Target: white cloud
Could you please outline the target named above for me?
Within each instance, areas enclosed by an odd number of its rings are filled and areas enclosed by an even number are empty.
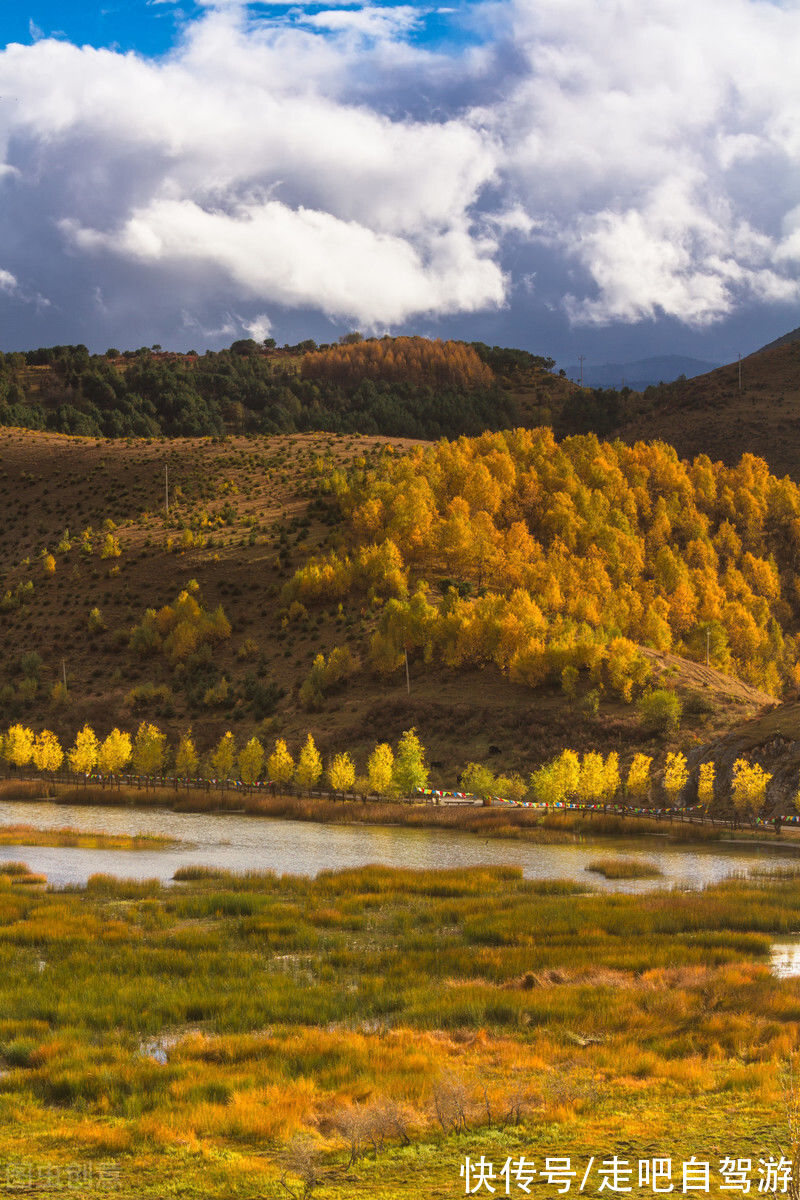
[[[303,21],[316,29],[325,30],[336,33],[354,33],[362,37],[374,39],[390,39],[420,26],[423,18],[419,10],[407,5],[380,7],[370,5],[354,9],[332,8],[306,15]]]
[[[590,283],[583,294],[566,296],[567,311],[574,322],[634,321],[666,314],[698,327],[723,318],[745,300],[784,301],[798,296],[796,280],[787,269],[791,239],[780,243],[779,219],[794,197],[800,153],[800,76],[789,67],[800,51],[800,5],[753,0],[622,0],[601,5],[592,0],[512,0],[515,40],[526,64],[506,98],[481,114],[506,149],[505,174],[529,213],[549,235],[549,242],[581,266]]]
[[[255,340],[262,342],[272,334],[272,322],[266,314],[259,314],[251,320],[244,323],[243,327],[250,335]]]
[[[241,206],[232,212],[209,211],[188,200],[162,200],[136,212],[122,228],[106,234],[64,221],[63,229],[75,246],[85,250],[107,250],[149,262],[164,262],[171,266],[206,263],[228,275],[244,293],[258,299],[266,296],[283,305],[318,308],[332,317],[354,317],[367,326],[401,321],[411,313],[471,310],[503,302],[505,281],[487,254],[491,244],[477,242],[465,233],[450,230],[428,241],[424,258],[408,240],[365,228],[361,223],[342,221],[328,213],[301,208],[297,211],[276,201]]]
[[[15,276],[7,270],[0,268],[0,291],[10,295],[16,293],[18,286],[18,282]]]
[[[43,286],[63,307],[82,294],[91,313],[99,287],[110,315],[126,313],[125,295],[153,290],[175,312],[200,312],[198,329],[244,328],[275,319],[270,305],[313,311],[375,327],[497,307],[529,294],[534,275],[536,303],[561,306],[571,321],[597,325],[672,317],[699,328],[724,319],[745,303],[783,304],[796,298],[800,245],[796,184],[800,162],[800,75],[790,68],[800,52],[800,0],[614,0],[492,0],[451,10],[484,34],[484,44],[449,55],[427,50],[410,37],[426,13],[419,7],[340,0],[305,5],[209,0],[202,18],[188,25],[175,52],[158,61],[46,39],[0,50],[0,231],[17,300]],[[522,257],[517,281],[505,265]]]

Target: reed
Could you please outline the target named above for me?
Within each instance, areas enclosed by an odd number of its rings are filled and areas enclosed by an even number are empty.
[[[588,871],[600,874],[605,878],[613,880],[642,879],[662,877],[664,872],[654,863],[639,859],[618,857],[595,860],[588,864],[585,869]]]

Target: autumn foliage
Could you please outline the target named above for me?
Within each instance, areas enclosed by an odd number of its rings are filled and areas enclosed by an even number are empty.
[[[347,531],[342,548],[301,567],[287,588],[286,599],[325,603],[350,596],[384,604],[371,652],[374,666],[385,674],[398,668],[407,653],[439,658],[449,665],[493,663],[522,683],[559,682],[566,666],[589,672],[598,683],[629,701],[642,692],[648,673],[639,646],[705,661],[773,694],[800,680],[800,487],[789,479],[774,478],[763,461],[749,454],[731,468],[702,456],[685,463],[664,443],[603,443],[592,434],[557,442],[549,429],[517,430],[415,449],[401,457],[388,452],[345,477],[336,471],[325,483]]]
[[[387,338],[328,347],[328,349],[306,354],[303,359],[301,373],[304,378],[336,383],[345,386],[353,386],[365,380],[393,383],[404,382],[430,385],[441,388],[454,387],[467,389],[492,386],[494,378],[491,370],[471,347],[461,342],[434,340],[418,337]]]

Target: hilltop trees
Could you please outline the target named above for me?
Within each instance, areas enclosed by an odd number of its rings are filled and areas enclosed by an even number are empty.
[[[351,386],[366,380],[372,381],[426,383],[438,387],[489,388],[494,380],[493,372],[482,360],[473,348],[461,342],[433,340],[419,337],[399,337],[345,342],[304,356],[301,370],[302,378],[330,381],[340,385]]]

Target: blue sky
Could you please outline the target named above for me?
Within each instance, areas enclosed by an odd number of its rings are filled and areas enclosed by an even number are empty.
[[[0,322],[2,349],[82,341],[97,349],[154,343],[203,350],[246,335],[329,340],[350,329],[472,338],[548,352],[565,364],[584,354],[594,363],[678,352],[713,361],[732,360],[800,324],[800,82],[790,66],[800,58],[800,0],[444,0],[440,3],[345,0],[303,4],[233,0],[111,0],[103,6],[35,0],[0,12]]]
[[[57,37],[77,44],[131,51],[147,56],[160,56],[172,50],[184,27],[202,18],[208,7],[189,0],[112,0],[97,6],[74,1],[39,0],[31,5],[13,4],[0,11],[0,45],[12,42],[28,43],[42,37]],[[479,32],[466,17],[470,4],[465,0],[454,0],[434,6],[410,0],[409,6],[419,11],[420,23],[409,39],[421,45],[445,47],[452,51],[481,41]],[[290,3],[283,4],[254,4],[250,6],[253,16],[262,21],[302,22],[303,13],[317,13],[337,6],[321,2],[301,5]],[[391,0],[375,0],[374,7],[396,7]]]

